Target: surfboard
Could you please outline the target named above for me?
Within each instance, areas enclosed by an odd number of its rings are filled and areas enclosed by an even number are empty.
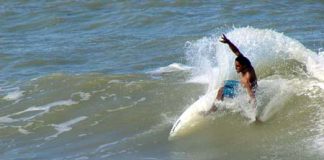
[[[201,97],[195,102],[186,109],[175,122],[169,134],[169,140],[172,140],[185,135],[191,132],[200,123],[205,119],[206,121],[206,117],[214,104],[215,100],[215,93],[207,93],[207,94]],[[250,111],[249,107],[236,107],[242,109],[241,111],[244,116],[250,120],[250,123],[258,122],[262,122],[262,118],[261,120],[260,117],[256,115],[256,112],[252,111]],[[217,108],[221,106],[224,107],[234,106],[233,105],[230,97],[228,102],[222,102],[221,104],[217,103]]]
[[[187,108],[175,122],[170,132],[169,136],[169,140],[175,139],[177,137],[182,136],[188,133],[193,129],[194,129],[196,125],[200,123],[204,118],[204,113],[208,112],[211,108],[215,99],[215,95],[211,93],[212,94],[207,94],[201,97],[195,102]]]

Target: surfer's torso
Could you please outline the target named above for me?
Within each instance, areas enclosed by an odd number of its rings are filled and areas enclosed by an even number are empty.
[[[247,92],[249,96],[253,99],[255,99],[255,92],[257,88],[257,78],[253,67],[251,66],[247,68],[242,71],[241,72],[241,83],[243,87],[247,89]]]

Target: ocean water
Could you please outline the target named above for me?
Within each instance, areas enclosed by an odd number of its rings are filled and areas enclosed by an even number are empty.
[[[320,0],[244,1],[233,0],[225,1],[147,0],[92,0],[43,1],[33,0],[0,0],[0,159],[10,160],[27,159],[71,160],[130,159],[163,160],[208,159],[231,160],[243,159],[258,160],[306,160],[319,160],[324,158],[324,23],[324,2]],[[259,86],[257,98],[257,111],[263,123],[251,123],[249,105],[243,102],[247,99],[243,95],[233,100],[233,105],[209,116],[183,136],[169,141],[169,133],[173,124],[183,111],[201,97],[219,88],[225,79],[239,79],[234,69],[234,56],[227,46],[217,41],[223,32],[251,61],[257,73]]]

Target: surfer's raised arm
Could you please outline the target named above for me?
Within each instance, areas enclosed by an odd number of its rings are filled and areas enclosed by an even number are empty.
[[[220,42],[224,43],[229,45],[230,48],[235,55],[238,56],[242,55],[242,54],[236,46],[228,39],[227,38],[223,33],[222,36],[220,40]]]

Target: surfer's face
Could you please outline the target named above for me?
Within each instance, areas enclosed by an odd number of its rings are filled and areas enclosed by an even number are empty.
[[[240,73],[242,69],[242,65],[237,61],[235,61],[235,68],[238,74],[239,73]]]

